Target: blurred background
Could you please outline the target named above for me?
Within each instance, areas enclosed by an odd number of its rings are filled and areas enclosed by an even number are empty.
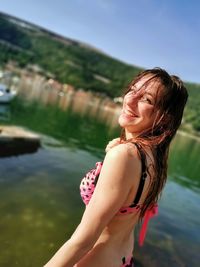
[[[198,1],[173,0],[165,1],[152,0],[130,1],[109,0],[29,1],[22,0],[14,1],[0,1],[0,142],[1,146],[0,153],[0,267],[29,267],[42,266],[71,235],[78,224],[84,209],[79,193],[80,180],[88,170],[94,167],[96,161],[102,160],[105,154],[104,150],[108,141],[119,136],[120,132],[117,120],[121,110],[122,94],[128,84],[141,70],[160,66],[170,73],[180,76],[188,89],[189,97],[181,128],[173,142],[170,151],[168,181],[162,195],[158,217],[151,221],[146,241],[142,250],[136,243],[135,262],[136,267],[187,267],[198,267],[200,260],[199,250],[200,244],[200,163],[200,71],[199,67],[200,19],[199,15],[200,5]]]

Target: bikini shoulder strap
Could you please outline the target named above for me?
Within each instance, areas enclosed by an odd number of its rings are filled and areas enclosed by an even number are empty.
[[[146,169],[146,157],[145,153],[143,149],[139,144],[135,143],[133,143],[137,148],[141,159],[142,169],[139,185],[137,191],[135,198],[133,202],[130,206],[131,207],[133,207],[137,205],[139,201],[142,194],[145,182],[147,176]]]

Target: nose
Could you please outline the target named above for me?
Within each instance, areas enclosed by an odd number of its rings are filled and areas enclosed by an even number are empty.
[[[130,112],[134,114],[138,114],[138,97],[134,96],[135,97],[129,97],[125,98],[124,104],[123,107],[124,109],[129,111]]]
[[[127,104],[133,106],[137,106],[139,98],[140,98],[140,94],[138,93],[129,92],[131,93],[129,94],[127,94],[126,101]]]

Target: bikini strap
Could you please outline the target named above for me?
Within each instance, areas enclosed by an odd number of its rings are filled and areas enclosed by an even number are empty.
[[[143,222],[139,233],[139,245],[142,246],[144,242],[146,236],[149,220],[156,215],[158,215],[158,206],[156,202],[152,207],[147,209],[143,218]]]
[[[137,205],[139,201],[142,194],[145,182],[147,176],[146,169],[146,156],[142,148],[139,144],[135,143],[133,143],[137,148],[139,152],[141,160],[142,168],[142,170],[139,184],[135,198],[133,202],[130,206],[131,207],[133,207]]]
[[[145,182],[147,176],[146,169],[146,155],[140,144],[134,143],[138,150],[140,155],[142,167],[142,171],[140,181],[136,195],[132,205],[129,207],[133,207],[137,205],[141,197]],[[145,213],[143,218],[143,222],[140,230],[139,237],[139,245],[142,246],[144,242],[148,226],[148,223],[151,218],[158,214],[158,207],[157,203],[154,203],[151,207],[147,209]]]

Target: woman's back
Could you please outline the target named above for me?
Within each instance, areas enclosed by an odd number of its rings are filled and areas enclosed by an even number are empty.
[[[122,153],[124,157],[127,157],[126,164],[126,172],[124,173],[125,179],[131,180],[130,189],[122,206],[122,207],[106,226],[95,244],[88,254],[77,263],[76,267],[89,266],[108,266],[119,267],[119,262],[123,264],[123,258],[128,259],[132,254],[134,243],[134,235],[133,237],[134,230],[139,218],[140,212],[140,208],[147,193],[150,180],[147,174],[147,167],[150,165],[149,158],[145,156],[144,150],[136,144],[128,143],[119,145],[122,147],[116,147],[114,153]],[[85,195],[89,194],[86,203],[88,204],[95,188],[91,188],[89,181],[92,180],[96,185],[96,181],[101,171],[101,163],[96,163],[96,169],[92,170],[84,177],[80,187],[82,198],[85,199]],[[120,163],[116,161],[112,168],[116,168],[116,165]],[[91,190],[87,191],[88,185]],[[106,200],[106,195],[104,195],[104,196]]]

